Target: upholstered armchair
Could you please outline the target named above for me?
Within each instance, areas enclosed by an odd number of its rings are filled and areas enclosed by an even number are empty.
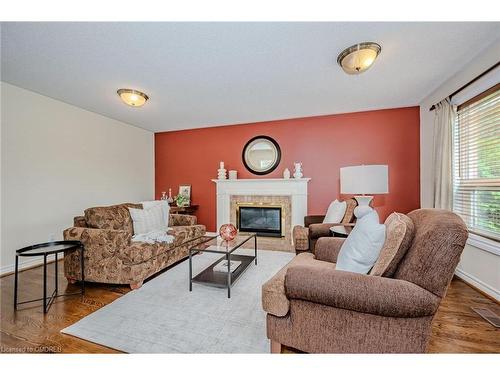
[[[335,263],[344,239],[332,237],[318,239],[315,254],[303,253],[298,255],[271,279],[263,285],[262,302],[267,315],[267,335],[271,342],[271,352],[281,352],[281,345],[312,353],[425,353],[431,330],[431,323],[452,278],[469,234],[461,218],[449,211],[434,209],[420,209],[407,214],[392,214],[386,221],[386,239],[379,258],[368,275],[336,270]]]
[[[317,240],[322,237],[331,237],[332,235],[330,229],[332,226],[341,224],[345,225],[350,224],[354,225],[355,218],[354,214],[354,210],[357,205],[356,199],[348,199],[346,202],[346,211],[342,220],[341,223],[322,223],[326,215],[309,215],[304,218],[304,226],[300,226],[298,225],[293,228],[293,236],[294,246],[297,254],[298,253],[309,251],[314,253],[315,245]]]

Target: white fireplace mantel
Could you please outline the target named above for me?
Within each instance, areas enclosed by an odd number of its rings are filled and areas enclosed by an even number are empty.
[[[311,178],[289,179],[271,178],[269,179],[245,179],[223,180],[213,179],[212,181],[216,183],[217,219],[217,228],[226,223],[230,223],[230,197],[236,195],[262,195],[291,196],[291,225],[304,225],[304,218],[307,214],[307,206],[308,184]]]

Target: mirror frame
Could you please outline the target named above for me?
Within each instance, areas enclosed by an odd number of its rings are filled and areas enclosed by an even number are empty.
[[[259,135],[250,139],[245,145],[242,152],[242,160],[244,165],[247,170],[256,175],[265,175],[270,173],[275,170],[278,166],[281,160],[281,150],[279,144],[272,138],[268,136],[263,135]],[[259,171],[252,169],[252,167],[247,164],[245,156],[248,148],[250,144],[259,139],[268,141],[272,143],[276,149],[277,154],[276,161],[270,168],[264,171]]]

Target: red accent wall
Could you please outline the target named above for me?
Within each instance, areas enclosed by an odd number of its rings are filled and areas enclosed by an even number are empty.
[[[330,202],[340,195],[339,167],[366,164],[387,164],[389,168],[389,194],[375,196],[374,205],[383,221],[393,211],[406,213],[420,207],[419,107],[402,108],[264,122],[159,133],[155,133],[155,179],[156,199],[171,186],[173,195],[177,194],[179,184],[192,184],[192,204],[199,204],[198,222],[207,226],[207,230],[214,231],[216,224],[216,188],[211,179],[216,178],[220,160],[224,161],[226,170],[238,170],[238,178],[271,178],[282,177],[283,170],[288,167],[293,175],[293,161],[303,162],[304,177],[312,177],[309,183],[308,214],[324,214]],[[280,164],[276,170],[265,176],[254,175],[247,171],[242,162],[242,150],[247,141],[257,135],[269,135],[280,144],[282,155]]]

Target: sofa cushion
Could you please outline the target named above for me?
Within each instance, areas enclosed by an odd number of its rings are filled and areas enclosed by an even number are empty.
[[[281,317],[287,315],[290,306],[290,302],[286,296],[285,287],[285,278],[288,267],[296,265],[313,265],[317,267],[325,267],[335,269],[335,264],[316,260],[314,259],[314,255],[310,253],[301,253],[295,257],[262,286],[262,306],[265,311],[270,314]]]
[[[191,225],[187,226],[176,226],[169,228],[167,233],[174,236],[174,241],[173,243],[174,247],[181,245],[185,243],[193,240],[205,235],[206,229],[204,225]]]
[[[105,229],[124,230],[133,234],[133,226],[128,207],[137,208],[143,208],[140,204],[125,203],[122,204],[104,207],[95,207],[89,208],[84,211],[85,221],[90,228]]]
[[[369,274],[375,276],[391,277],[395,272],[399,263],[407,251],[413,239],[414,233],[414,225],[412,220],[406,215],[398,213],[393,213],[385,220],[386,232],[386,238],[378,259]]]
[[[131,217],[133,222],[133,230],[135,235],[144,234],[155,231],[166,231],[168,226],[165,220],[164,209],[159,205],[155,205],[150,208],[146,209],[142,209],[128,208]]]
[[[179,226],[169,229],[168,234],[174,235],[174,241],[170,243],[161,242],[152,244],[138,241],[132,241],[128,247],[123,252],[124,263],[127,265],[140,263],[148,261],[152,258],[156,258],[166,252],[171,251],[178,247],[202,237],[205,233],[205,226],[201,225],[196,225],[192,226]]]

